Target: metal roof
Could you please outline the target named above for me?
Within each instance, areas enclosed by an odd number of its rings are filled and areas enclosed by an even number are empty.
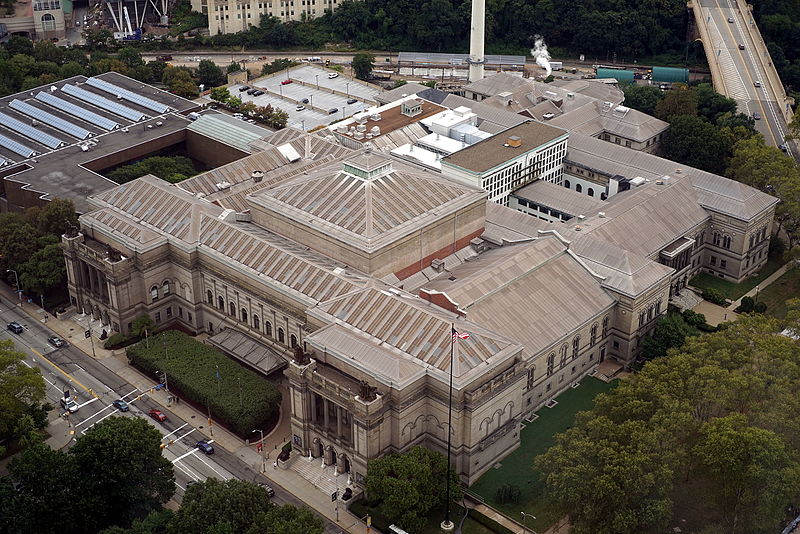
[[[213,114],[205,113],[189,125],[188,129],[200,134],[217,140],[234,147],[246,153],[253,153],[249,144],[253,141],[271,136],[271,131],[232,117],[227,115],[217,113]]]
[[[439,65],[462,65],[466,67],[469,54],[434,53],[422,52],[400,52],[398,55],[398,63],[409,63],[422,64],[427,63]],[[485,55],[485,65],[495,65],[524,66],[526,62],[526,56],[510,55]]]

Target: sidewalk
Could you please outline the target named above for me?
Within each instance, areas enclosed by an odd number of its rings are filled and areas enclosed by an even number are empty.
[[[282,445],[291,438],[289,418],[291,398],[284,391],[281,408],[281,418],[271,433],[264,438],[264,452],[268,453],[266,477],[271,483],[284,489],[346,532],[353,534],[367,534],[366,526],[345,508],[345,503],[339,502],[339,519],[337,523],[335,509],[330,497],[291,469],[273,469],[271,465]],[[83,334],[87,326],[65,318],[74,316],[74,308],[69,308],[59,319],[49,315],[46,325],[63,339],[91,357],[94,342],[94,359],[141,391],[148,391],[156,382],[129,365],[124,349],[116,351],[105,350],[98,338],[86,339]],[[187,403],[169,403],[167,391],[162,390],[148,392],[150,398],[184,421],[193,422],[198,431],[241,460],[258,473],[262,464],[262,456],[256,449],[256,434],[249,445],[219,425],[207,426],[208,414],[197,410]],[[52,447],[58,449],[65,447],[72,440],[71,429],[62,418],[52,418],[47,430],[53,436],[46,441]],[[41,307],[25,302],[21,308],[34,320],[43,322],[45,313]],[[15,303],[16,294],[6,285],[0,283],[0,296],[7,302]]]
[[[728,306],[728,310],[733,310],[741,304],[741,300],[746,296],[755,297],[760,290],[771,284],[786,272],[791,266],[791,262],[785,264],[764,280],[754,288]]]

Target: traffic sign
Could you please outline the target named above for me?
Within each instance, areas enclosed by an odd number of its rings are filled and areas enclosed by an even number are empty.
[[[331,502],[335,502],[337,500],[338,496],[338,491],[334,491],[331,495]]]
[[[87,339],[91,337],[91,330],[85,330],[84,335],[85,338]]]

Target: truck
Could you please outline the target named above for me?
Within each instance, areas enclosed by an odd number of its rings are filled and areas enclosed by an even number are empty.
[[[564,69],[563,68],[563,62],[559,61],[550,61],[550,65],[552,70],[556,71]]]

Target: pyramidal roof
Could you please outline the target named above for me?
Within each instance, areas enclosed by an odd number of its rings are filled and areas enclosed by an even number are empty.
[[[484,199],[486,194],[481,190],[399,164],[380,155],[366,151],[338,163],[314,170],[250,198],[252,202],[326,232],[366,250],[376,249],[425,225],[447,213]]]

